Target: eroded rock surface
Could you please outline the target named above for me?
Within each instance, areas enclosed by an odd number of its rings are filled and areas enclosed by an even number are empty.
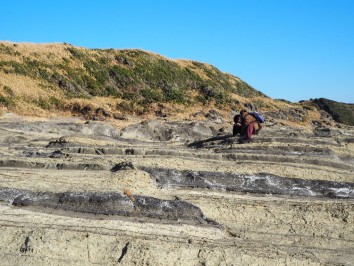
[[[199,208],[182,200],[163,200],[151,197],[130,194],[126,192],[126,195],[114,192],[66,192],[62,193],[42,192],[35,192],[13,189],[0,189],[0,200],[11,202],[12,206],[23,207],[36,207],[37,210],[48,208],[54,210],[60,210],[97,215],[119,216],[132,217],[146,217],[156,219],[164,219],[174,221],[182,220],[203,223],[207,223],[207,220]]]
[[[354,258],[354,131],[351,127],[323,129],[294,128],[273,122],[266,125],[251,144],[238,144],[238,137],[230,136],[231,126],[218,121],[196,122],[174,122],[152,121],[133,125],[121,131],[110,125],[99,122],[86,123],[77,119],[63,119],[32,121],[25,118],[17,118],[12,121],[7,118],[0,121],[0,223],[1,227],[0,264],[9,265],[256,265],[352,265]]]
[[[354,183],[337,182],[322,180],[309,180],[297,178],[287,178],[264,173],[248,175],[244,174],[238,174],[219,172],[212,172],[187,170],[181,171],[174,169],[151,168],[143,167],[142,170],[147,171],[157,183],[164,187],[186,188],[184,187],[195,188],[212,189],[224,191],[249,192],[252,193],[271,194],[288,195],[325,197],[342,198],[354,198]]]

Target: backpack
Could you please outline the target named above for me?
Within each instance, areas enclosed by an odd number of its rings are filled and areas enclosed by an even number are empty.
[[[265,121],[264,117],[259,113],[254,111],[255,112],[249,112],[249,114],[250,114],[256,118],[259,123],[264,123]]]

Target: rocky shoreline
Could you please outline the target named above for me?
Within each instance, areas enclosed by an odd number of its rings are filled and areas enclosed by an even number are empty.
[[[237,137],[230,136],[231,125],[218,122],[167,121],[159,120],[137,123],[120,130],[108,123],[91,121],[87,122],[76,118],[34,119],[8,115],[0,119],[1,142],[0,151],[0,224],[1,228],[0,261],[12,265],[28,264],[33,265],[256,265],[351,265],[354,260],[353,250],[354,246],[354,129],[350,127],[321,129],[293,128],[274,122],[267,124],[251,144],[237,144]]]

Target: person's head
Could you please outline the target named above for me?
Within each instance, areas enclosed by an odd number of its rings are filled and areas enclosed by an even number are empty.
[[[237,125],[237,123],[241,123],[241,116],[242,115],[238,114],[234,116],[234,121]]]
[[[240,111],[240,115],[243,117],[245,113],[246,113],[248,112],[244,109]]]

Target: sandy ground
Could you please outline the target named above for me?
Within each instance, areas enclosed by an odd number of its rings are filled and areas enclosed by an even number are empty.
[[[97,215],[46,208],[13,206],[9,200],[0,201],[0,265],[7,265],[322,265],[354,265],[354,198],[311,197],[225,191],[217,189],[162,187],[146,172],[139,169],[145,167],[241,174],[254,174],[265,173],[287,178],[354,183],[354,144],[347,138],[353,138],[353,131],[347,131],[343,134],[325,138],[302,136],[282,138],[273,134],[272,129],[266,129],[250,144],[227,144],[222,147],[195,149],[188,148],[184,142],[140,142],[119,138],[110,131],[111,136],[100,133],[97,128],[79,128],[74,126],[85,122],[77,119],[56,119],[40,124],[33,120],[17,117],[5,116],[0,122],[1,141],[0,154],[0,189],[8,188],[38,192],[116,192],[134,195],[142,195],[167,200],[181,199],[200,208],[205,217],[216,222],[212,224],[197,224],[182,220],[172,221],[150,217],[123,217],[112,215]],[[123,162],[129,163],[134,167],[114,172],[110,171],[113,166]],[[60,150],[60,156],[49,156]],[[56,145],[46,146],[52,141],[57,141]]]

